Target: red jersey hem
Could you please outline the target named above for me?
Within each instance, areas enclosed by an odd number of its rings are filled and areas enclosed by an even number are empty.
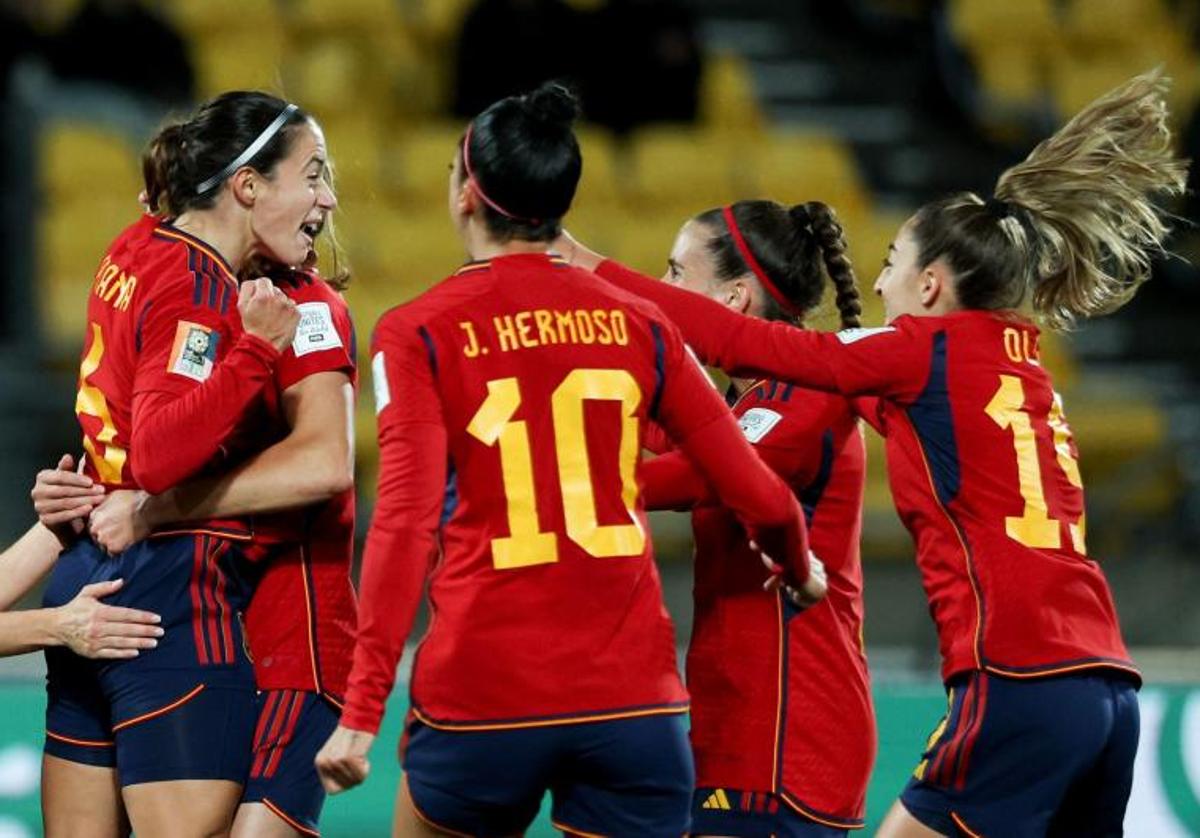
[[[676,715],[688,712],[691,702],[684,702],[572,714],[504,720],[466,721],[436,720],[425,714],[416,705],[411,708],[412,715],[423,724],[438,730],[474,730],[479,731],[513,729],[599,722],[656,715]]]

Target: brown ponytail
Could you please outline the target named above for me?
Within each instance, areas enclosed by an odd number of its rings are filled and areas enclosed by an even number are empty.
[[[795,311],[805,314],[816,308],[821,301],[827,280],[833,285],[843,327],[859,326],[861,305],[854,272],[848,256],[844,232],[832,208],[822,202],[811,202],[787,208],[773,200],[738,201],[731,208],[743,239],[761,268]],[[714,260],[717,279],[728,281],[751,272],[726,225],[722,209],[713,209],[696,216],[695,221],[713,230],[707,247]],[[799,320],[768,295],[762,317],[771,320]]]
[[[1126,303],[1149,276],[1152,256],[1160,252],[1169,227],[1154,199],[1183,193],[1188,164],[1173,153],[1164,97],[1169,83],[1157,70],[1139,76],[1090,104],[1021,162],[1002,174],[989,201],[967,192],[923,206],[911,222],[921,267],[943,258],[953,273],[958,301],[964,308],[993,310],[1018,307],[1031,291],[1033,310],[1050,329],[1069,330],[1077,320],[1113,312]]]
[[[835,290],[835,303],[839,312],[842,329],[861,327],[862,304],[855,273],[847,252],[847,245],[843,229],[833,209],[824,203],[814,201],[801,205],[810,221],[813,234],[820,248],[826,274]]]
[[[223,94],[201,105],[188,120],[165,125],[151,140],[143,156],[142,167],[147,202],[153,213],[176,217],[191,209],[212,208],[221,191],[220,187],[233,172],[222,173],[278,119],[283,118],[282,126],[244,163],[269,177],[290,149],[294,129],[311,118],[302,109],[294,108],[283,114],[289,104],[274,96],[259,92],[236,91]]]
[[[996,198],[1025,209],[1040,247],[1032,255],[1029,276],[1034,310],[1054,328],[1069,328],[1077,320],[1110,313],[1123,306],[1150,275],[1151,258],[1158,253],[1169,230],[1161,210],[1153,201],[1157,195],[1180,195],[1185,188],[1188,164],[1173,152],[1165,99],[1170,83],[1156,70],[1140,75],[1090,104],[1054,135],[1037,146],[1026,160],[1003,173],[995,187]]]

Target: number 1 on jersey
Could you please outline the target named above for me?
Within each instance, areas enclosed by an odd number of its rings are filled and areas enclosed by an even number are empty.
[[[1013,430],[1013,444],[1017,459],[1019,487],[1025,506],[1023,515],[1005,517],[1006,532],[1009,537],[1026,546],[1037,549],[1057,549],[1061,547],[1060,522],[1049,516],[1044,490],[1034,431],[1030,416],[1023,409],[1025,395],[1022,381],[1018,376],[1000,375],[1000,386],[984,411],[1002,428]],[[1057,461],[1072,485],[1082,488],[1078,465],[1069,447],[1070,433],[1065,421],[1059,397],[1056,393],[1048,419],[1052,432]],[[1084,540],[1084,521],[1082,517],[1078,523],[1068,525],[1075,551],[1086,556]]]
[[[539,531],[532,461],[526,423],[512,420],[521,400],[518,381],[515,377],[488,381],[488,395],[468,425],[468,432],[489,447],[499,443],[510,536],[491,541],[494,564],[499,570],[556,562],[558,558],[555,533]]]

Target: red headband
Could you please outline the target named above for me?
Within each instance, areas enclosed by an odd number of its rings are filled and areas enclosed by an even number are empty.
[[[727,227],[743,260],[755,276],[779,306],[787,313],[798,317],[803,313],[789,300],[782,293],[766,273],[751,251],[740,230],[736,221],[732,206],[725,206],[722,211]]]
[[[464,169],[468,179],[472,181],[476,192],[485,204],[500,214],[512,220],[531,224],[537,226],[542,222],[538,219],[528,218],[520,216],[509,211],[493,200],[485,193],[478,179],[474,174],[471,166],[469,149],[473,127],[473,121],[467,127],[463,143],[463,161]]]

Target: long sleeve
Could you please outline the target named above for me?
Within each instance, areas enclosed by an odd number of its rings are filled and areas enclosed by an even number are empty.
[[[343,726],[375,734],[382,719],[386,700],[394,685],[396,669],[422,597],[424,583],[437,552],[437,532],[444,499],[447,465],[447,437],[429,360],[414,327],[392,314],[378,326],[372,352],[379,431],[380,461],[378,497],[364,555],[360,587],[358,635],[342,722]]]
[[[641,464],[640,475],[643,482],[643,497],[647,510],[687,510],[712,497],[712,491],[707,482],[687,457],[677,450],[646,460]]]
[[[889,327],[829,333],[806,330],[784,322],[764,320],[739,314],[713,300],[647,277],[608,259],[598,266],[595,273],[622,289],[652,301],[678,326],[685,340],[703,362],[740,377],[766,377],[787,381],[803,387],[851,396],[874,395],[892,398],[908,398],[919,392],[928,374],[929,340],[924,330],[913,328],[912,318],[900,318]]]
[[[686,352],[676,330],[663,328],[668,360],[657,419],[715,493],[720,502],[735,514],[767,555],[786,568],[795,584],[804,583],[809,573],[807,535],[802,512],[788,486],[758,458],[728,409],[699,366]]]
[[[272,378],[280,354],[270,343],[241,331],[233,304],[237,292],[230,279],[219,302],[214,279],[212,296],[195,293],[193,275],[180,267],[156,286],[152,295],[143,305],[138,320],[132,406],[131,464],[134,478],[142,489],[156,494],[196,474],[216,455],[248,407]]]
[[[246,409],[272,378],[275,361],[279,354],[270,343],[248,334],[242,334],[224,359],[214,367],[210,377],[181,395],[161,390],[136,393],[133,404],[132,463],[134,478],[142,489],[153,494],[162,492],[200,471],[217,453],[233,431]]]

